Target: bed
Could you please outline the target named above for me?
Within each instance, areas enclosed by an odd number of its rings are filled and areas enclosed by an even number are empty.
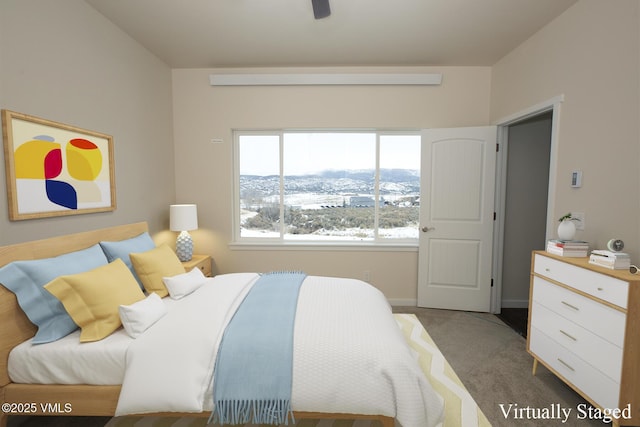
[[[209,417],[211,410],[196,411],[191,410],[181,411],[180,406],[163,409],[168,406],[153,407],[144,402],[128,407],[128,399],[121,399],[121,395],[134,396],[141,391],[129,385],[142,382],[131,378],[144,377],[140,370],[126,371],[123,385],[111,380],[96,380],[96,384],[23,383],[30,381],[46,382],[37,379],[13,382],[9,375],[9,356],[13,349],[34,338],[38,330],[21,309],[14,293],[0,285],[0,324],[4,325],[0,332],[0,399],[3,404],[10,403],[21,415],[49,415],[108,416],[141,413],[151,416],[192,416]],[[404,397],[389,404],[395,409],[390,410],[388,405],[380,411],[364,406],[357,398],[353,406],[336,405],[337,411],[328,410],[335,402],[319,406],[320,411],[312,403],[319,398],[307,394],[319,385],[313,382],[322,382],[323,373],[321,369],[319,375],[306,377],[298,386],[308,398],[291,397],[295,419],[319,418],[378,420],[383,427],[392,427],[402,411],[419,413],[429,407],[431,413],[426,415],[430,423],[439,424],[443,408],[433,403],[440,398],[434,391],[423,388],[425,379],[418,376],[414,378],[420,384],[416,390],[429,396],[421,398],[425,408],[400,408],[414,402],[415,398],[407,398],[407,392],[402,384],[393,384],[393,379],[385,380],[391,384],[389,394]],[[0,247],[0,267],[19,260],[38,260],[85,249],[104,241],[125,241],[148,231],[146,222],[131,224],[8,246]],[[121,328],[107,337],[125,347],[127,342]],[[315,370],[317,361],[312,354],[301,360],[300,366],[312,366],[307,371]],[[8,415],[4,408],[0,416],[0,427],[6,426]],[[326,278],[312,278],[322,283],[318,287],[323,288],[334,279]],[[226,274],[211,280],[231,280]],[[254,280],[251,276],[241,275],[243,280]],[[312,294],[305,298],[315,300],[318,295]],[[76,340],[78,336],[70,335],[67,339]],[[213,284],[200,289],[208,289],[215,288]],[[144,338],[154,334],[144,333],[140,336]],[[413,372],[414,366],[409,366],[407,372]],[[400,383],[413,382],[403,378]],[[179,310],[191,310],[180,306]],[[353,371],[363,370],[359,367]]]

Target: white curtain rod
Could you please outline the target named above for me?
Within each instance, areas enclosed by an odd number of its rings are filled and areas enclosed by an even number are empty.
[[[442,80],[442,74],[438,73],[424,74],[370,74],[366,73],[352,74],[335,74],[329,73],[327,74],[210,74],[210,82],[211,86],[245,86],[268,85],[440,85]]]

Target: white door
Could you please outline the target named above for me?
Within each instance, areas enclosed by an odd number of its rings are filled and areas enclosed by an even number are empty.
[[[418,287],[418,305],[424,307],[486,312],[490,311],[494,212],[494,190],[496,155],[496,126],[471,128],[433,129],[422,131],[421,192]]]

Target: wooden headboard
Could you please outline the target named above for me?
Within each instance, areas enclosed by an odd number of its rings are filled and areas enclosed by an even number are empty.
[[[90,247],[101,241],[118,241],[136,236],[148,230],[147,222],[134,223],[40,240],[0,247],[0,267],[17,260],[31,260],[52,257]],[[8,376],[7,368],[9,352],[17,345],[35,335],[36,328],[28,319],[17,303],[15,295],[4,287],[0,286],[0,347],[0,388],[11,382]]]

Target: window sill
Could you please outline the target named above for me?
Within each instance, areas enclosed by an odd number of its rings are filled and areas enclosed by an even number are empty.
[[[233,242],[228,245],[231,250],[250,250],[254,251],[267,250],[271,251],[275,250],[288,251],[348,251],[357,252],[370,251],[393,252],[418,252],[418,242],[412,242],[393,243],[365,242],[342,242],[340,243],[330,242]]]

